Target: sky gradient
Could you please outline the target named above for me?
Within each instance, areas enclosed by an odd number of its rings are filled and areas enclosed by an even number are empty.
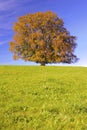
[[[15,61],[13,60],[13,56],[11,52],[9,52],[9,42],[11,41],[14,34],[13,29],[12,30],[15,21],[16,22],[19,16],[26,15],[24,14],[30,13],[34,13],[40,11],[44,12],[47,11],[51,10],[51,11],[56,13],[59,17],[63,19],[65,27],[69,30],[70,34],[75,36],[77,37],[76,44],[77,42],[77,47],[75,51],[75,53],[79,59],[80,60],[76,63],[70,65],[79,66],[87,66],[87,13],[86,15],[87,9],[87,0],[82,0],[84,1],[78,0],[0,0],[0,65],[37,65],[31,62],[25,62],[21,60]],[[62,65],[64,64],[59,64]],[[68,65],[67,63],[66,65]]]

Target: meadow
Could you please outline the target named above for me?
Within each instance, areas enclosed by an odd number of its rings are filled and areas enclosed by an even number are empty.
[[[87,68],[85,67],[68,67],[46,66],[44,67],[40,66],[0,66],[0,130],[87,130]]]

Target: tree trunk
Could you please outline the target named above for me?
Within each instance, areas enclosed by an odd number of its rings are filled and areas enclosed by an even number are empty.
[[[45,63],[43,62],[42,61],[41,66],[45,66]]]

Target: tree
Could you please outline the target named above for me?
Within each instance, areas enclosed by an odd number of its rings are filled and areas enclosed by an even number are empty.
[[[24,16],[19,17],[18,22],[17,21],[14,25],[14,29],[15,33],[13,39],[10,43],[10,51],[14,53],[14,58],[15,60],[20,58],[24,60],[25,61],[33,61],[42,65],[44,65],[50,63],[72,63],[77,61],[77,56],[73,54],[77,44],[75,43],[76,39],[76,37],[75,36],[71,36],[70,34],[64,26],[64,23],[62,19],[58,17],[55,13],[53,13],[50,11],[46,12],[39,12],[32,14],[28,14]]]

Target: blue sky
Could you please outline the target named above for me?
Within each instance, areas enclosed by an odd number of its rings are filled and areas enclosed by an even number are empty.
[[[24,15],[28,13],[34,13],[40,11],[46,11],[50,10],[54,12],[60,17],[62,18],[65,24],[65,27],[70,31],[71,35],[75,35],[77,38],[77,45],[78,45],[75,51],[75,53],[78,57],[80,60],[76,63],[70,65],[79,66],[87,66],[87,13],[86,15],[87,9],[87,0],[49,0],[0,0],[0,64],[3,65],[9,65],[13,64],[18,65],[36,65],[33,63],[29,62],[25,62],[21,60],[15,61],[13,60],[13,56],[11,52],[9,52],[9,43],[12,39],[14,33],[12,29],[13,27],[14,22],[16,22],[19,16]]]

